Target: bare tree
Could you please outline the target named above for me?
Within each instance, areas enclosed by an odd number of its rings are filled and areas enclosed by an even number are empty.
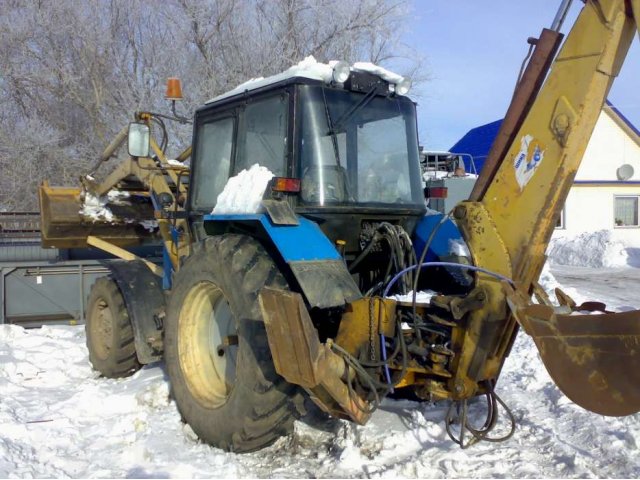
[[[203,102],[251,78],[278,73],[311,54],[319,60],[371,61],[382,64],[409,57],[408,72],[414,74],[421,68],[420,58],[400,43],[403,23],[409,14],[407,0],[200,0],[58,0],[54,2],[19,0],[5,0],[0,18],[0,144],[0,208],[24,210],[37,207],[36,187],[44,178],[56,183],[75,183],[74,178],[86,171],[113,136],[139,110],[166,111],[166,103],[163,98],[164,81],[169,75],[183,78],[186,98],[183,107],[190,115]],[[187,127],[171,126],[178,150],[189,143],[190,137]]]

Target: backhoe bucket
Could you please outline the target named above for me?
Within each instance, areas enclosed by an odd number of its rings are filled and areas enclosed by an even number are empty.
[[[95,236],[116,245],[123,247],[139,245],[144,239],[153,235],[139,221],[143,219],[153,219],[153,210],[148,204],[116,205],[105,204],[113,216],[109,219],[98,216],[94,218],[83,214],[82,190],[78,188],[56,187],[51,187],[45,183],[39,187],[39,195],[41,218],[41,230],[42,246],[46,248],[66,248],[87,247],[86,239],[90,235]]]
[[[529,305],[518,312],[517,317],[527,333],[532,336],[547,370],[561,391],[575,403],[590,411],[607,416],[624,416],[640,412],[640,310],[619,313],[565,314],[556,314],[552,306],[540,305]],[[579,310],[586,305],[599,305],[588,303],[575,309]]]

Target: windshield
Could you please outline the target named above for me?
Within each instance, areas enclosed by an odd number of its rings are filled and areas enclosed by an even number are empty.
[[[322,205],[353,203],[374,205],[424,205],[420,180],[415,111],[413,103],[397,98],[369,97],[363,94],[317,86],[300,86],[301,123],[300,148],[302,189],[301,198],[305,204]]]

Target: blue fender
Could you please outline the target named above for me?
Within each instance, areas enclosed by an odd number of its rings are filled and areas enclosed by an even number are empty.
[[[316,223],[303,217],[298,217],[298,225],[289,225],[275,224],[267,214],[263,214],[204,215],[204,230],[210,234],[217,230],[215,226],[221,222],[246,223],[258,224],[274,246],[283,261],[288,265],[297,281],[304,296],[311,307],[327,308],[340,306],[363,297],[351,276],[341,256],[333,244],[324,234]]]

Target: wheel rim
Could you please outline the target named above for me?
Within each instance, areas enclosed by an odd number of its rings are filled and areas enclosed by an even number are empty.
[[[201,405],[207,408],[217,408],[224,404],[229,396],[234,385],[236,373],[237,345],[225,345],[225,343],[233,343],[237,336],[234,318],[227,300],[221,290],[215,285],[209,282],[201,282],[193,287],[185,297],[179,316],[178,325],[178,347],[179,361],[188,389]]]
[[[109,305],[106,300],[102,298],[98,298],[94,305],[91,314],[90,331],[95,354],[102,360],[106,360],[110,354],[113,335],[113,313]]]

